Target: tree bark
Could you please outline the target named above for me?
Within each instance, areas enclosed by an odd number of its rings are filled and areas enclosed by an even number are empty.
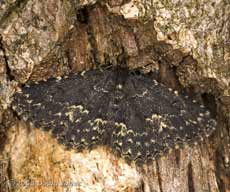
[[[125,0],[84,1],[66,0],[22,0],[6,1],[2,0],[0,4],[0,182],[0,191],[102,191],[187,192],[230,192],[230,53],[230,3],[224,0],[214,1],[177,1],[141,0],[137,1]],[[143,72],[147,73],[151,71],[157,72],[159,81],[174,89],[189,91],[191,95],[204,103],[218,122],[218,127],[213,135],[200,144],[192,146],[186,146],[182,149],[175,149],[171,152],[156,160],[139,167],[133,163],[129,164],[111,152],[112,150],[99,146],[96,150],[79,152],[67,149],[56,141],[49,133],[33,127],[21,120],[11,109],[11,103],[13,95],[22,85],[32,81],[46,80],[51,77],[63,76],[73,72],[96,68],[100,65],[109,63],[116,65],[125,60],[130,68],[142,68]]]

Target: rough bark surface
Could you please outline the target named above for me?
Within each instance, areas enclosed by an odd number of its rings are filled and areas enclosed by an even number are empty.
[[[153,0],[106,0],[102,1],[50,0],[15,0],[11,1],[3,0],[0,4],[0,160],[0,182],[1,191],[118,191],[195,192],[209,191],[214,192],[230,192],[230,43],[230,3],[225,0],[199,1],[185,0],[169,0],[165,1]],[[95,150],[78,153],[66,149],[61,145],[48,133],[35,128],[19,119],[11,109],[12,96],[18,88],[29,81],[37,81],[68,74],[75,71],[79,71],[95,68],[102,64],[119,64],[125,58],[130,68],[142,67],[143,72],[157,71],[159,75],[159,80],[175,90],[187,89],[191,95],[204,102],[218,122],[218,128],[213,136],[197,146],[186,146],[182,149],[176,149],[157,160],[145,165],[141,168],[126,162],[113,154],[109,149],[99,147]]]

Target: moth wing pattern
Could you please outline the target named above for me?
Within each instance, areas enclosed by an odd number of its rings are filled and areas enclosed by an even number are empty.
[[[89,149],[99,145],[107,145],[126,159],[143,162],[149,159],[153,159],[172,148],[187,143],[192,143],[201,141],[204,137],[209,136],[215,129],[216,123],[210,116],[209,112],[202,106],[184,95],[179,94],[171,89],[159,83],[154,79],[142,74],[125,73],[125,81],[119,81],[117,70],[113,69],[102,70],[92,70],[88,71],[82,76],[78,74],[73,74],[61,79],[50,79],[32,86],[23,88],[21,93],[16,93],[13,103],[14,108],[18,114],[32,122],[37,127],[41,127],[49,131],[63,144],[79,151],[86,148]]]
[[[40,127],[47,131],[51,131],[55,138],[57,138],[61,143],[78,150],[81,150],[85,148],[92,148],[105,140],[104,135],[105,135],[105,131],[108,127],[105,123],[105,118],[103,111],[107,105],[106,100],[107,96],[110,92],[107,88],[111,87],[112,80],[111,79],[112,75],[110,71],[104,71],[103,73],[99,70],[88,71],[85,76],[74,74],[69,75],[68,78],[53,78],[46,81],[42,81],[38,83],[23,87],[21,92],[16,93],[12,105],[16,112],[26,120],[33,123],[36,127]],[[103,97],[104,98],[103,102],[101,102]]]
[[[153,79],[141,75],[137,76],[130,76],[123,89],[127,99],[123,99],[119,108],[123,109],[124,118],[123,121],[127,124],[116,124],[117,129],[114,130],[113,139],[114,148],[116,148],[123,156],[129,160],[142,161],[146,161],[150,159],[154,159],[158,157],[163,153],[173,148],[186,144],[190,144],[202,141],[204,138],[209,136],[215,129],[216,125],[216,121],[210,117],[210,113],[206,110],[204,106],[185,95],[179,95],[177,91],[174,91]]]

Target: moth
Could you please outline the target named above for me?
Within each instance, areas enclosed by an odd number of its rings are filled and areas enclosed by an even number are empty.
[[[12,105],[17,114],[27,121],[32,122],[34,126],[51,132],[54,137],[62,144],[77,151],[88,149],[92,149],[100,145],[107,146],[126,159],[137,162],[145,162],[159,157],[171,149],[188,144],[196,143],[211,135],[216,128],[216,121],[210,117],[209,111],[202,105],[184,94],[180,94],[160,83],[155,79],[150,76],[143,74],[134,72],[126,67],[121,67],[117,66],[108,68],[90,70],[84,73],[71,74],[65,78],[53,78],[23,87],[21,91],[16,93],[13,100]]]

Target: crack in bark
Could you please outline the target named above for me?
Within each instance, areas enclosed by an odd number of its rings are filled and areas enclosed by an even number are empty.
[[[160,173],[159,164],[157,160],[156,162],[156,167],[158,180],[160,192],[163,192],[162,183],[162,179]]]
[[[225,184],[225,183],[221,177],[221,174],[223,174],[223,171],[221,170],[222,158],[221,160],[222,155],[220,151],[222,149],[217,149],[215,155],[216,153],[215,168],[215,172],[216,180],[218,187],[218,188],[220,192],[224,192],[226,191]]]
[[[188,186],[189,192],[195,192],[194,185],[193,176],[193,172],[192,163],[190,162],[189,161],[187,173],[188,181]]]
[[[2,37],[0,33],[0,49],[3,53],[3,55],[6,67],[6,74],[9,80],[11,81],[15,79],[13,75],[11,75],[11,70],[8,63],[8,59],[6,55],[6,51],[4,47],[2,41]]]
[[[87,7],[84,7],[80,9],[77,11],[77,19],[80,23],[84,24],[88,24],[89,19],[89,15]]]
[[[175,160],[178,167],[180,167],[180,159],[181,161],[180,156],[180,152],[182,151],[178,150],[175,150]]]
[[[98,58],[98,49],[96,39],[93,31],[93,27],[91,23],[90,18],[89,11],[93,9],[95,5],[91,6],[85,6],[77,10],[76,11],[77,15],[76,16],[77,21],[82,25],[85,25],[86,27],[86,32],[88,37],[88,41],[91,47],[90,53],[91,55],[91,62],[95,64],[96,67],[99,66],[100,62]]]

